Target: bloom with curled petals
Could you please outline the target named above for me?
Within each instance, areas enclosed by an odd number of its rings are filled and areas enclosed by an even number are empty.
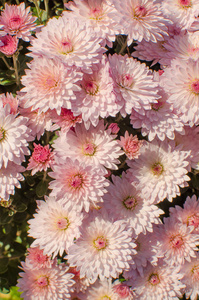
[[[58,253],[62,256],[64,251],[68,252],[68,247],[73,244],[75,238],[78,238],[80,234],[79,227],[81,226],[83,215],[81,215],[71,203],[67,204],[61,198],[58,202],[55,198],[46,196],[45,201],[41,200],[37,201],[38,208],[36,214],[33,215],[34,218],[28,221],[30,227],[28,233],[35,239],[31,246],[32,247],[39,247],[44,250],[44,255],[49,255],[49,257],[52,253],[54,258]]]
[[[30,41],[31,37],[31,31],[33,31],[37,28],[35,22],[37,18],[32,16],[32,14],[30,11],[30,7],[25,8],[25,3],[21,3],[20,5],[9,5],[5,2],[5,8],[2,12],[0,16],[0,22],[3,26],[2,31],[11,35],[16,35],[17,38],[21,38],[25,41]]]
[[[8,92],[5,94],[0,94],[0,102],[2,102],[4,107],[7,103],[10,105],[10,113],[14,115],[17,114],[19,101],[18,97],[14,97],[12,93],[8,93]]]
[[[81,123],[82,121],[82,117],[81,115],[75,116],[74,115],[72,111],[68,109],[62,107],[60,115],[57,114],[56,110],[53,110],[51,114],[51,116],[53,123],[54,123],[61,128],[61,131],[66,132],[68,132],[71,127],[75,127],[76,125],[76,123]]]
[[[164,212],[154,205],[152,205],[147,201],[143,197],[141,190],[129,182],[129,180],[125,177],[123,172],[122,178],[113,175],[112,178],[113,184],[111,183],[107,189],[108,193],[104,195],[104,205],[112,217],[116,220],[120,219],[125,220],[128,222],[137,235],[141,232],[146,234],[146,230],[147,231],[153,232],[152,223],[158,223],[161,221],[157,218]]]
[[[124,270],[129,268],[129,263],[132,259],[130,254],[137,253],[134,249],[136,245],[133,242],[133,236],[131,230],[124,221],[120,220],[114,222],[107,219],[103,210],[103,218],[100,213],[89,220],[85,220],[86,224],[81,227],[81,235],[74,245],[71,246],[66,257],[70,266],[75,266],[80,272],[80,278],[86,276],[92,284],[95,282],[99,276],[100,280],[111,277],[116,278]]]
[[[6,104],[3,108],[3,103],[0,103],[0,167],[4,166],[6,168],[9,161],[11,161],[19,165],[25,160],[25,155],[29,155],[28,142],[29,141],[33,140],[33,137],[31,135],[31,130],[27,126],[27,118],[20,116],[14,115],[10,113],[10,105]]]
[[[54,164],[52,167],[53,172],[48,173],[50,174],[48,175],[56,180],[51,181],[48,188],[52,189],[51,195],[59,199],[64,197],[64,202],[68,202],[72,205],[76,205],[80,210],[85,209],[86,212],[89,212],[90,207],[96,207],[97,203],[103,201],[102,197],[106,191],[105,187],[109,185],[108,181],[103,175],[98,172],[98,168],[90,165],[85,165],[85,163],[82,163],[77,160],[71,160],[70,158],[66,158],[66,160],[61,164]]]
[[[131,44],[133,40],[142,41],[142,39],[148,41],[157,42],[157,40],[163,40],[165,35],[168,35],[167,30],[167,25],[171,22],[164,17],[160,8],[160,5],[152,0],[125,0],[121,2],[120,0],[111,0],[116,9],[116,11],[113,16],[113,19],[122,24],[122,29],[124,34],[128,35],[128,44]]]
[[[62,107],[69,109],[72,107],[70,101],[76,99],[74,92],[80,90],[76,83],[82,78],[82,72],[77,72],[75,68],[67,66],[58,59],[54,60],[46,57],[42,57],[33,60],[29,65],[29,69],[25,70],[26,74],[22,77],[21,82],[24,86],[20,92],[25,92],[24,98],[25,100],[24,107],[26,108],[31,107],[32,111],[38,109],[39,113],[45,112],[49,109],[55,109],[59,115]]]
[[[72,110],[75,115],[82,114],[82,118],[84,122],[86,128],[88,129],[91,124],[96,127],[99,121],[99,117],[104,118],[110,116],[114,117],[119,112],[123,105],[123,101],[117,101],[116,95],[113,91],[113,80],[110,74],[110,65],[108,61],[103,57],[102,61],[98,64],[94,64],[92,67],[92,73],[90,74],[84,73],[83,79],[79,83],[81,90],[75,93],[76,95],[76,100],[71,102],[72,106]]]
[[[171,67],[166,68],[164,73],[161,77],[163,86],[165,90],[169,95],[168,102],[172,103],[174,108],[177,112],[184,123],[188,122],[190,126],[197,125],[199,122],[199,59],[195,61],[191,59],[185,61],[177,59],[172,60]]]
[[[117,142],[122,146],[122,147],[126,155],[129,159],[134,159],[139,157],[139,152],[140,148],[142,145],[142,141],[140,140],[138,140],[137,135],[133,136],[132,134],[129,135],[128,131],[125,131],[125,135],[120,137],[120,141]]]
[[[90,283],[87,277],[80,278],[80,271],[76,271],[78,270],[74,267],[70,267],[68,271],[68,273],[72,273],[74,275],[73,280],[75,281],[75,285],[73,287],[75,292],[78,293],[81,291],[83,292],[87,289],[90,284]],[[72,296],[72,299],[76,299],[75,297],[73,298]]]
[[[67,272],[69,268],[64,264],[56,265],[56,260],[53,265],[50,267],[39,268],[39,269],[28,268],[24,262],[21,263],[23,268],[21,269],[25,272],[19,272],[20,278],[18,280],[17,286],[19,287],[19,291],[23,292],[22,296],[24,300],[44,300],[51,299],[55,300],[66,299],[70,299],[70,292],[73,291],[74,280],[73,279],[73,274]]]
[[[124,107],[121,112],[124,116],[126,113],[130,114],[133,107],[137,111],[143,114],[145,109],[150,109],[151,103],[156,103],[157,95],[157,88],[158,84],[153,80],[153,75],[149,74],[149,70],[144,63],[142,64],[131,57],[114,54],[115,55],[110,56],[109,54],[109,59],[111,68],[111,72],[115,83],[114,90],[118,99],[124,100]]]
[[[48,255],[44,255],[43,252],[43,250],[38,247],[32,247],[27,249],[28,253],[28,254],[26,257],[26,267],[32,268],[35,269],[43,268],[52,266],[53,262],[54,262]]]
[[[182,293],[185,286],[180,280],[181,280],[183,276],[180,272],[180,266],[176,267],[172,267],[166,264],[161,261],[157,266],[153,266],[149,263],[144,270],[143,276],[137,276],[132,280],[129,281],[135,291],[135,296],[136,294],[137,299],[148,300],[176,300],[180,297],[182,297]]]
[[[47,57],[56,59],[59,58],[63,62],[70,66],[74,65],[77,67],[88,70],[92,63],[96,63],[100,60],[103,50],[99,43],[100,38],[96,36],[91,27],[86,23],[81,21],[76,18],[71,18],[71,14],[65,11],[62,16],[58,18],[53,18],[49,20],[46,26],[42,28],[41,32],[37,34],[35,39],[32,42],[32,47],[30,47],[31,53],[27,54],[30,56],[43,56],[44,51]]]
[[[111,129],[106,129],[106,128],[102,119],[96,127],[90,126],[89,130],[86,130],[84,124],[77,124],[75,128],[75,133],[71,130],[67,133],[60,132],[59,136],[54,142],[53,146],[55,155],[55,159],[64,159],[68,157],[74,160],[76,159],[80,161],[85,163],[85,165],[91,165],[98,168],[98,172],[105,174],[108,171],[104,168],[112,169],[116,170],[117,168],[116,164],[120,164],[119,163],[118,157],[123,154],[123,152],[118,144],[116,140],[114,140],[115,136],[111,134]]]
[[[14,36],[8,35],[6,35],[0,38],[0,42],[4,44],[0,46],[0,52],[1,52],[6,55],[8,56],[12,56],[16,51],[18,46],[18,41],[16,37]]]
[[[15,191],[15,187],[20,188],[21,188],[20,182],[18,181],[22,181],[25,179],[24,178],[21,173],[25,171],[25,168],[22,166],[9,161],[6,167],[6,169],[3,165],[0,169],[0,198],[1,198],[5,200],[9,200],[10,195],[14,195]]]
[[[180,187],[184,187],[188,185],[187,182],[191,179],[186,175],[190,169],[188,158],[190,151],[183,151],[178,147],[174,147],[173,143],[168,143],[167,141],[159,142],[155,140],[153,143],[146,142],[140,149],[140,156],[135,160],[130,160],[127,162],[130,168],[127,171],[127,175],[130,181],[136,181],[139,185],[144,195],[148,201],[156,203],[160,202],[166,198],[170,201],[175,197],[180,194]]]
[[[45,146],[41,146],[43,145],[33,143],[34,147],[34,149],[31,157],[30,157],[28,165],[26,169],[28,170],[32,170],[31,173],[31,175],[33,175],[37,172],[42,170],[47,171],[47,168],[50,168],[54,161],[53,160],[53,153],[50,151],[53,149],[49,149],[49,144]]]

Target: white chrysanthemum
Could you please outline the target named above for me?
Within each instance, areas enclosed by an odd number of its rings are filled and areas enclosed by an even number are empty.
[[[28,147],[28,141],[34,140],[30,134],[31,130],[27,126],[27,118],[20,116],[10,114],[10,105],[6,104],[4,108],[1,102],[0,105],[0,167],[4,166],[6,168],[9,161],[11,161],[19,165],[25,160],[25,156],[30,154]]]
[[[176,217],[170,217],[168,218],[164,218],[164,225],[158,228],[155,233],[157,240],[157,245],[154,246],[155,256],[158,257],[164,258],[164,261],[169,265],[181,265],[185,263],[185,261],[191,261],[192,257],[196,257],[196,251],[198,250],[197,245],[199,245],[199,235],[193,233],[194,227],[192,226],[188,226],[179,222],[176,222]]]
[[[135,294],[137,297],[137,299],[148,300],[178,300],[178,297],[182,297],[182,292],[185,285],[180,281],[183,276],[180,272],[180,267],[172,267],[162,263],[163,262],[159,262],[158,266],[153,266],[149,264],[147,266],[144,270],[144,277],[136,276],[131,283],[133,288],[135,289]]]
[[[53,60],[45,57],[41,57],[33,60],[28,66],[30,69],[25,70],[26,75],[22,76],[21,83],[25,86],[21,91],[26,93],[24,97],[26,99],[25,108],[32,107],[32,111],[38,109],[39,112],[45,112],[49,109],[55,109],[59,115],[61,112],[61,107],[71,109],[71,102],[69,101],[76,99],[74,92],[80,90],[80,87],[75,83],[82,78],[82,73],[77,71],[76,69],[72,67],[62,63],[59,59]]]
[[[167,30],[167,25],[171,22],[164,17],[160,8],[160,5],[156,3],[152,0],[126,0],[122,1],[118,0],[111,0],[117,11],[116,11],[112,17],[118,22],[122,25],[124,34],[128,35],[128,45],[134,40],[141,41],[143,39],[147,41],[157,42],[157,40],[163,40],[165,35],[168,35]]]
[[[25,170],[25,168],[23,166],[17,165],[12,162],[9,161],[6,168],[3,165],[0,169],[0,198],[1,198],[5,200],[9,200],[10,195],[14,195],[15,191],[15,187],[20,188],[21,186],[19,181],[23,181],[25,179],[24,178],[20,172],[26,171]]]
[[[163,142],[153,141],[153,143],[146,142],[140,149],[140,154],[139,158],[133,161],[129,159],[128,164],[130,168],[127,173],[128,177],[131,181],[137,181],[145,196],[148,201],[157,203],[161,201],[166,198],[170,201],[175,197],[180,194],[180,187],[184,187],[188,185],[186,181],[191,180],[187,175],[189,168],[189,162],[187,158],[190,152],[186,151],[181,151],[178,147],[174,147],[174,145],[165,141]]]
[[[170,215],[174,218],[179,222],[188,226],[194,227],[193,233],[199,233],[199,202],[197,199],[196,195],[193,195],[190,199],[189,195],[186,199],[185,203],[183,204],[183,208],[177,205],[174,207],[170,207],[169,212],[170,210]]]
[[[169,95],[168,102],[172,103],[174,108],[179,113],[182,120],[185,123],[189,122],[190,126],[197,125],[199,122],[199,59],[195,61],[191,59],[184,61],[178,59],[172,60],[171,67],[166,68],[164,73],[161,77],[163,80],[162,84],[165,90]]]
[[[116,295],[114,294],[112,282],[111,278],[107,279],[105,278],[103,281],[98,279],[95,283],[95,284],[90,286],[85,292],[85,293],[81,295],[81,300],[98,300],[105,299],[103,300],[109,299],[114,300],[118,300]]]
[[[151,65],[152,66],[158,63],[162,66],[169,65],[171,60],[167,57],[166,56],[167,51],[165,47],[164,47],[166,43],[165,41],[157,41],[157,43],[150,42],[152,41],[147,42],[144,40],[143,40],[134,48],[137,50],[132,53],[132,56],[137,58],[141,60],[148,61],[153,61]]]
[[[199,1],[197,0],[163,0],[162,2],[161,0],[162,10],[163,14],[179,26],[184,29],[189,29],[189,28],[195,20],[195,16],[197,16],[199,12]]]
[[[56,180],[51,181],[48,188],[52,189],[51,195],[59,199],[64,197],[64,203],[68,202],[72,205],[76,205],[80,210],[85,209],[86,212],[89,212],[90,207],[96,207],[98,203],[103,201],[102,197],[106,191],[105,187],[109,185],[109,183],[104,176],[98,173],[98,168],[88,165],[81,163],[77,160],[72,160],[68,158],[61,164],[53,164],[52,168],[53,172],[48,173],[50,174],[48,175]]]
[[[104,195],[104,204],[109,213],[115,220],[120,219],[128,221],[130,225],[137,235],[142,232],[146,235],[146,231],[153,232],[152,223],[160,223],[159,215],[164,213],[161,209],[145,200],[140,190],[131,184],[123,174],[122,179],[118,176],[112,176],[113,185],[112,182],[107,189],[108,193]]]
[[[88,22],[88,23],[95,33],[98,36],[102,39],[105,44],[107,41],[110,46],[115,39],[115,35],[121,33],[120,29],[121,25],[110,16],[115,13],[115,9],[108,0],[86,0],[88,1],[75,0],[69,7],[72,11],[70,17],[76,17],[83,22]]]
[[[72,245],[69,249],[67,257],[69,265],[73,267],[74,265],[80,272],[80,278],[86,276],[92,284],[95,282],[99,275],[100,281],[110,277],[117,278],[124,270],[129,268],[129,263],[132,259],[130,255],[137,252],[133,248],[137,247],[133,242],[133,238],[131,228],[129,228],[125,222],[120,220],[113,222],[109,220],[103,211],[100,215],[96,215],[90,222],[87,218],[81,229],[81,235],[74,245]]]
[[[153,81],[153,75],[149,74],[149,70],[146,65],[139,62],[131,57],[114,54],[113,57],[109,55],[109,59],[111,68],[111,72],[115,83],[115,92],[118,98],[119,99],[123,99],[125,102],[124,107],[124,111],[128,114],[130,114],[133,107],[137,111],[143,114],[145,109],[150,109],[152,103],[156,102],[157,96],[157,88],[158,84]],[[121,113],[125,114],[124,112]]]
[[[55,265],[56,263],[48,268],[47,267],[36,269],[27,268],[25,263],[22,262],[22,270],[25,271],[18,274],[22,277],[18,279],[17,287],[19,287],[19,291],[23,291],[22,296],[24,300],[44,300],[51,299],[55,300],[66,299],[70,299],[70,292],[73,291],[74,280],[73,279],[73,274],[68,273],[68,267],[64,264]]]
[[[184,275],[182,280],[181,280],[186,286],[186,287],[184,291],[186,296],[186,299],[191,298],[189,299],[194,300],[198,299],[199,293],[199,253],[197,253],[196,256],[196,258],[194,258],[189,262],[185,262],[185,263],[181,268],[181,273]]]
[[[67,63],[70,67],[74,65],[81,68],[88,70],[92,63],[98,63],[102,52],[101,46],[99,44],[99,37],[96,36],[91,27],[88,26],[88,24],[81,21],[76,18],[70,18],[70,14],[66,11],[62,16],[58,18],[54,18],[50,19],[46,26],[42,28],[41,32],[37,34],[35,39],[32,42],[32,47],[30,47],[31,52],[27,55],[34,56],[43,56],[44,54],[48,57],[57,59],[58,58],[63,62]]]
[[[189,156],[189,160],[191,164],[191,167],[195,169],[199,169],[199,127],[197,126],[190,127],[188,126],[184,126],[185,132],[185,134],[183,135],[176,133],[175,140],[176,144],[181,146],[182,148],[182,150],[187,151],[191,150],[191,152]]]
[[[167,101],[168,96],[163,90],[159,89],[158,94],[162,98],[157,99],[157,103],[152,104],[150,110],[146,110],[144,115],[140,114],[133,110],[130,117],[130,122],[134,128],[141,128],[141,132],[143,136],[149,135],[147,140],[152,141],[156,136],[162,141],[168,138],[173,140],[175,137],[175,131],[182,133],[184,133],[184,125],[183,123],[173,109],[173,105]]]
[[[113,91],[113,80],[110,74],[110,66],[108,61],[103,57],[102,61],[98,64],[92,65],[92,74],[84,73],[83,79],[79,83],[80,91],[76,93],[76,100],[71,102],[72,106],[72,112],[76,115],[82,114],[82,118],[87,129],[89,128],[91,122],[93,126],[97,126],[99,121],[99,117],[104,118],[110,116],[114,117],[119,112],[123,105],[123,101],[118,101],[114,92]]]
[[[123,154],[123,152],[118,144],[116,140],[114,140],[115,136],[111,134],[111,129],[105,130],[104,123],[102,119],[96,127],[91,126],[87,132],[83,124],[77,124],[75,128],[75,132],[71,131],[71,130],[67,133],[60,132],[59,137],[55,140],[53,145],[55,154],[55,159],[65,159],[68,157],[74,160],[76,159],[80,161],[85,163],[85,165],[91,165],[98,168],[98,172],[107,173],[106,168],[117,170],[116,164],[120,164],[119,163],[118,157]]]
[[[79,227],[81,226],[83,215],[78,212],[74,206],[70,203],[65,203],[64,199],[60,199],[58,202],[55,198],[46,196],[45,201],[41,200],[37,201],[38,208],[36,214],[33,214],[34,218],[28,221],[30,228],[28,232],[35,240],[31,246],[34,247],[40,246],[39,247],[44,250],[44,254],[51,255],[52,253],[54,258],[58,253],[62,256],[64,251],[68,252],[68,247],[72,245],[74,241],[74,239],[79,237],[80,235]]]
[[[164,46],[166,50],[165,53],[165,59],[169,59],[171,60],[177,58],[181,60],[187,60],[190,58],[196,61],[199,59],[199,32],[195,31],[197,32],[187,32],[186,35],[183,31],[180,35],[175,36],[171,39],[168,39]]]

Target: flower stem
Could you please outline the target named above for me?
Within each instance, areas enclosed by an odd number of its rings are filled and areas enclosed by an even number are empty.
[[[12,68],[8,63],[5,58],[6,57],[1,57],[7,67],[7,68],[11,70]]]
[[[49,8],[48,3],[49,5],[49,0],[44,0],[45,9],[47,17],[47,21],[49,18]]]
[[[15,73],[15,78],[17,86],[19,86],[20,82],[19,74],[18,73],[18,69],[17,62],[18,60],[16,55],[14,53],[12,57],[13,57],[13,62]]]

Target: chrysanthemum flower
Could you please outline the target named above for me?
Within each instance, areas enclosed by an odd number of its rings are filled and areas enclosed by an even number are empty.
[[[78,238],[80,234],[79,227],[81,226],[83,215],[79,213],[76,209],[71,203],[67,204],[61,198],[58,202],[55,198],[46,196],[45,201],[40,200],[36,201],[38,206],[37,213],[33,215],[35,217],[28,221],[30,228],[28,232],[35,240],[31,246],[34,247],[39,247],[44,250],[44,254],[51,255],[52,253],[54,258],[58,253],[62,256],[64,251],[68,252],[68,247],[73,244],[75,238]]]
[[[186,298],[186,299],[191,298],[189,299],[194,300],[198,299],[199,293],[199,253],[197,253],[196,256],[196,258],[194,258],[189,262],[185,262],[185,263],[181,268],[181,273],[184,275],[182,280],[181,280],[183,284],[187,285],[186,286],[184,290]]]
[[[33,269],[27,268],[25,263],[22,262],[22,269],[24,272],[19,273],[20,277],[18,280],[17,286],[19,287],[19,291],[23,291],[22,296],[24,300],[44,300],[51,299],[55,300],[66,299],[70,299],[70,293],[73,289],[72,286],[74,285],[73,274],[67,272],[69,268],[65,264],[61,264],[57,265],[55,264],[49,268],[45,267],[46,268]]]
[[[0,45],[0,52],[1,52],[6,55],[9,56],[13,55],[16,51],[18,46],[18,39],[14,36],[8,35],[6,35],[0,38],[0,42],[4,44],[2,45]]]
[[[113,185],[112,182],[107,189],[108,193],[104,195],[104,204],[109,213],[115,220],[122,219],[127,221],[130,225],[137,235],[141,232],[146,234],[146,230],[147,231],[153,232],[152,223],[158,223],[161,221],[157,218],[164,212],[154,205],[145,200],[140,189],[135,186],[129,182],[123,173],[122,179],[118,176],[112,176]]]
[[[178,147],[174,147],[174,145],[165,141],[163,142],[153,141],[153,143],[146,143],[141,147],[140,151],[140,155],[138,159],[134,160],[129,160],[128,163],[129,167],[127,175],[130,180],[133,181],[135,180],[139,185],[144,195],[148,201],[157,203],[161,201],[166,198],[170,201],[175,197],[180,194],[180,187],[184,187],[188,185],[186,181],[191,179],[186,175],[190,168],[188,158],[190,152],[186,151],[181,151]]]
[[[24,97],[25,101],[24,107],[26,108],[31,107],[33,111],[37,109],[41,112],[45,112],[49,109],[55,109],[59,115],[61,112],[61,107],[69,109],[71,108],[70,100],[77,99],[73,92],[81,89],[76,84],[82,77],[82,73],[77,71],[75,68],[68,66],[64,64],[58,59],[54,60],[44,57],[40,58],[36,58],[28,65],[30,69],[25,69],[26,75],[22,76],[21,82],[25,87],[20,91],[25,93]]]
[[[134,293],[131,291],[129,286],[124,282],[122,282],[118,280],[117,280],[113,282],[113,288],[112,286],[115,295],[113,296],[116,296],[116,300],[122,300],[120,299],[129,300],[133,300],[134,298]],[[114,297],[113,299],[115,299]]]
[[[191,196],[193,197],[187,197],[185,203],[183,204],[183,208],[179,206],[178,205],[174,207],[170,207],[169,212],[170,210],[170,215],[174,218],[180,223],[185,224],[188,226],[194,227],[193,233],[199,233],[199,202],[197,199],[196,195]]]
[[[129,159],[134,159],[139,157],[139,152],[140,148],[142,145],[142,141],[140,140],[138,140],[137,135],[133,136],[132,134],[129,135],[128,131],[125,131],[125,135],[120,137],[120,141],[118,141],[118,142],[123,149],[126,155]]]
[[[137,299],[148,300],[165,300],[167,299],[172,300],[176,300],[180,297],[182,297],[182,293],[185,286],[180,280],[181,280],[183,276],[180,272],[180,267],[172,267],[165,264],[161,262],[159,262],[158,266],[153,266],[148,264],[144,271],[144,277],[136,276],[130,283],[132,284],[132,288],[135,289],[135,294],[137,297]]]
[[[75,116],[74,115],[72,111],[68,109],[62,107],[60,115],[57,114],[56,110],[53,110],[51,114],[52,119],[53,123],[54,123],[60,127],[62,132],[68,132],[71,127],[75,127],[76,125],[76,123],[81,123],[82,121],[82,117],[81,115]]]
[[[98,169],[96,167],[82,163],[77,160],[72,161],[69,157],[61,164],[54,164],[52,167],[53,172],[48,173],[50,174],[48,175],[56,180],[51,181],[48,188],[52,189],[51,195],[56,197],[58,199],[65,197],[64,202],[68,202],[72,205],[76,205],[80,210],[85,209],[86,212],[89,212],[90,207],[95,207],[98,202],[103,202],[102,197],[106,191],[105,187],[106,187],[110,184],[103,175],[99,174]]]
[[[199,122],[199,59],[195,61],[191,59],[184,61],[178,59],[172,60],[171,67],[166,68],[164,73],[161,77],[163,80],[162,84],[166,92],[170,93],[169,94],[168,102],[172,103],[174,108],[179,114],[183,114],[180,117],[184,123],[189,122],[190,126],[197,125]]]
[[[110,74],[110,65],[108,61],[103,57],[102,61],[98,64],[93,65],[91,74],[84,73],[83,79],[79,83],[81,90],[78,92],[76,92],[76,100],[71,102],[72,106],[72,110],[75,115],[82,114],[82,118],[84,122],[86,128],[88,129],[91,124],[96,127],[99,121],[99,117],[104,118],[110,116],[114,117],[119,112],[123,105],[123,101],[117,101],[116,95],[113,91],[113,80]]]
[[[51,267],[54,261],[55,260],[51,260],[51,259],[48,255],[44,255],[43,252],[43,250],[38,247],[35,247],[31,248],[27,248],[28,254],[26,257],[26,267],[32,269],[47,268]]]
[[[39,171],[43,171],[41,170],[47,171],[47,168],[50,168],[53,163],[54,162],[53,157],[52,149],[49,148],[49,145],[43,146],[42,145],[33,143],[34,147],[34,149],[29,161],[28,165],[26,169],[28,170],[32,170],[31,173],[31,175],[33,175]]]
[[[144,63],[142,64],[134,59],[127,56],[127,55],[123,56],[115,54],[112,56],[109,55],[109,59],[111,68],[111,72],[115,83],[114,91],[116,94],[118,99],[124,100],[124,109],[121,111],[124,116],[126,113],[130,114],[133,107],[137,111],[143,114],[145,109],[150,109],[150,104],[156,102],[157,96],[157,83],[153,81],[153,76],[149,74],[149,70]]]
[[[18,97],[14,97],[12,93],[8,93],[8,92],[5,94],[0,94],[0,102],[2,102],[4,107],[7,103],[10,105],[10,113],[14,115],[17,113],[18,109],[19,100]]]
[[[162,0],[161,3],[162,9],[162,13],[176,24],[178,24],[181,28],[185,29],[189,29],[194,21],[195,21],[195,16],[197,16],[199,11],[199,1],[197,0]]]
[[[15,163],[9,161],[6,167],[6,168],[3,166],[1,166],[0,171],[0,198],[4,199],[5,200],[9,200],[10,195],[14,195],[15,191],[15,187],[20,188],[21,188],[20,182],[18,181],[22,181],[25,179],[24,178],[21,173],[25,171],[25,169],[24,167],[20,165],[16,165]]]
[[[66,63],[70,66],[74,65],[83,69],[84,70],[88,70],[92,63],[98,63],[103,51],[99,43],[99,38],[94,32],[92,28],[86,23],[81,21],[76,18],[70,18],[71,15],[66,11],[62,16],[58,18],[54,18],[50,19],[46,26],[42,28],[41,32],[36,35],[37,37],[32,42],[32,47],[30,47],[31,52],[27,55],[34,56],[43,56],[44,52],[47,57],[57,59],[58,57],[61,61]]]
[[[1,102],[0,105],[0,167],[4,166],[6,168],[9,161],[11,161],[19,165],[25,160],[25,155],[29,155],[28,142],[34,138],[30,134],[31,130],[27,126],[27,119],[21,116],[10,114],[10,105],[6,104],[4,108]]]
[[[72,245],[69,249],[67,257],[69,265],[74,266],[80,271],[80,278],[86,276],[92,284],[95,282],[99,275],[100,281],[110,277],[117,278],[122,271],[129,268],[129,263],[132,259],[130,254],[137,253],[134,249],[136,245],[133,242],[133,237],[132,232],[125,222],[120,220],[113,222],[107,219],[104,210],[101,215],[99,212],[90,222],[87,218],[81,229],[81,235],[74,245]]]
[[[110,277],[109,279],[105,278],[104,280],[97,280],[94,285],[91,285],[81,296],[81,300],[87,300],[110,299],[117,300],[116,295],[114,295],[113,286]]]
[[[158,228],[155,233],[157,240],[157,245],[154,245],[154,249],[156,253],[154,256],[164,258],[165,262],[166,262],[170,265],[181,265],[185,263],[185,261],[191,261],[192,257],[196,257],[196,251],[198,250],[197,245],[199,245],[199,235],[193,233],[194,227],[192,226],[188,226],[182,223],[176,222],[176,218],[172,217],[164,218],[164,225]]]
[[[85,292],[85,291],[88,287],[90,285],[89,281],[87,277],[80,278],[80,271],[76,271],[78,270],[74,267],[70,267],[68,271],[68,273],[72,273],[74,275],[73,280],[75,281],[75,285],[73,287],[74,291],[76,292],[74,293],[79,293],[80,291]],[[71,299],[76,299],[74,295],[74,298],[72,297]],[[79,299],[78,297],[77,299]]]
[[[35,22],[37,18],[32,16],[32,14],[30,11],[30,7],[25,8],[25,3],[21,3],[20,5],[9,5],[5,2],[5,8],[2,12],[0,18],[0,23],[4,25],[3,26],[2,30],[6,33],[10,34],[11,35],[16,35],[17,38],[21,38],[25,41],[30,41],[31,37],[31,31],[33,31],[37,28]]]
[[[105,168],[117,170],[116,164],[120,163],[119,162],[118,157],[124,153],[119,146],[116,140],[114,140],[115,136],[111,134],[111,129],[106,130],[102,119],[96,127],[90,126],[88,132],[85,128],[83,124],[77,124],[75,128],[75,133],[71,129],[67,134],[61,132],[58,137],[54,142],[53,146],[55,149],[54,151],[57,159],[64,159],[68,157],[74,160],[76,159],[80,161],[85,163],[86,166],[91,165],[98,168],[98,175],[100,171],[103,174],[107,173]]]
[[[108,129],[111,129],[111,133],[113,134],[117,134],[118,133],[120,129],[117,123],[111,123],[108,127]]]
[[[162,90],[158,88],[157,93],[162,98],[157,99],[157,103],[152,104],[150,110],[145,110],[145,115],[140,114],[132,109],[130,118],[130,122],[134,128],[141,128],[141,132],[143,136],[148,135],[148,140],[151,141],[156,137],[162,141],[168,138],[173,140],[175,137],[175,131],[179,132],[183,134],[184,132],[184,125],[177,114],[175,112],[172,104],[167,101],[169,95]]]
[[[167,35],[167,25],[171,22],[163,16],[160,7],[160,5],[152,0],[125,0],[121,2],[120,0],[111,0],[117,11],[114,14],[113,19],[118,22],[122,25],[124,34],[128,35],[128,44],[131,44],[133,40],[141,41],[143,39],[147,41],[157,42],[157,40],[163,40],[165,35]]]

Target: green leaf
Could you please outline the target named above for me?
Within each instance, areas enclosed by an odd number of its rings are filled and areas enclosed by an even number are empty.
[[[2,78],[1,80],[0,78],[0,85],[7,86],[7,85],[11,85],[16,83],[15,79],[6,79]]]
[[[7,270],[8,262],[9,264],[9,260],[6,256],[5,258],[1,258],[0,261],[0,273],[5,273]]]
[[[36,194],[38,197],[42,197],[46,194],[48,187],[48,183],[45,181],[41,181],[36,187]]]

